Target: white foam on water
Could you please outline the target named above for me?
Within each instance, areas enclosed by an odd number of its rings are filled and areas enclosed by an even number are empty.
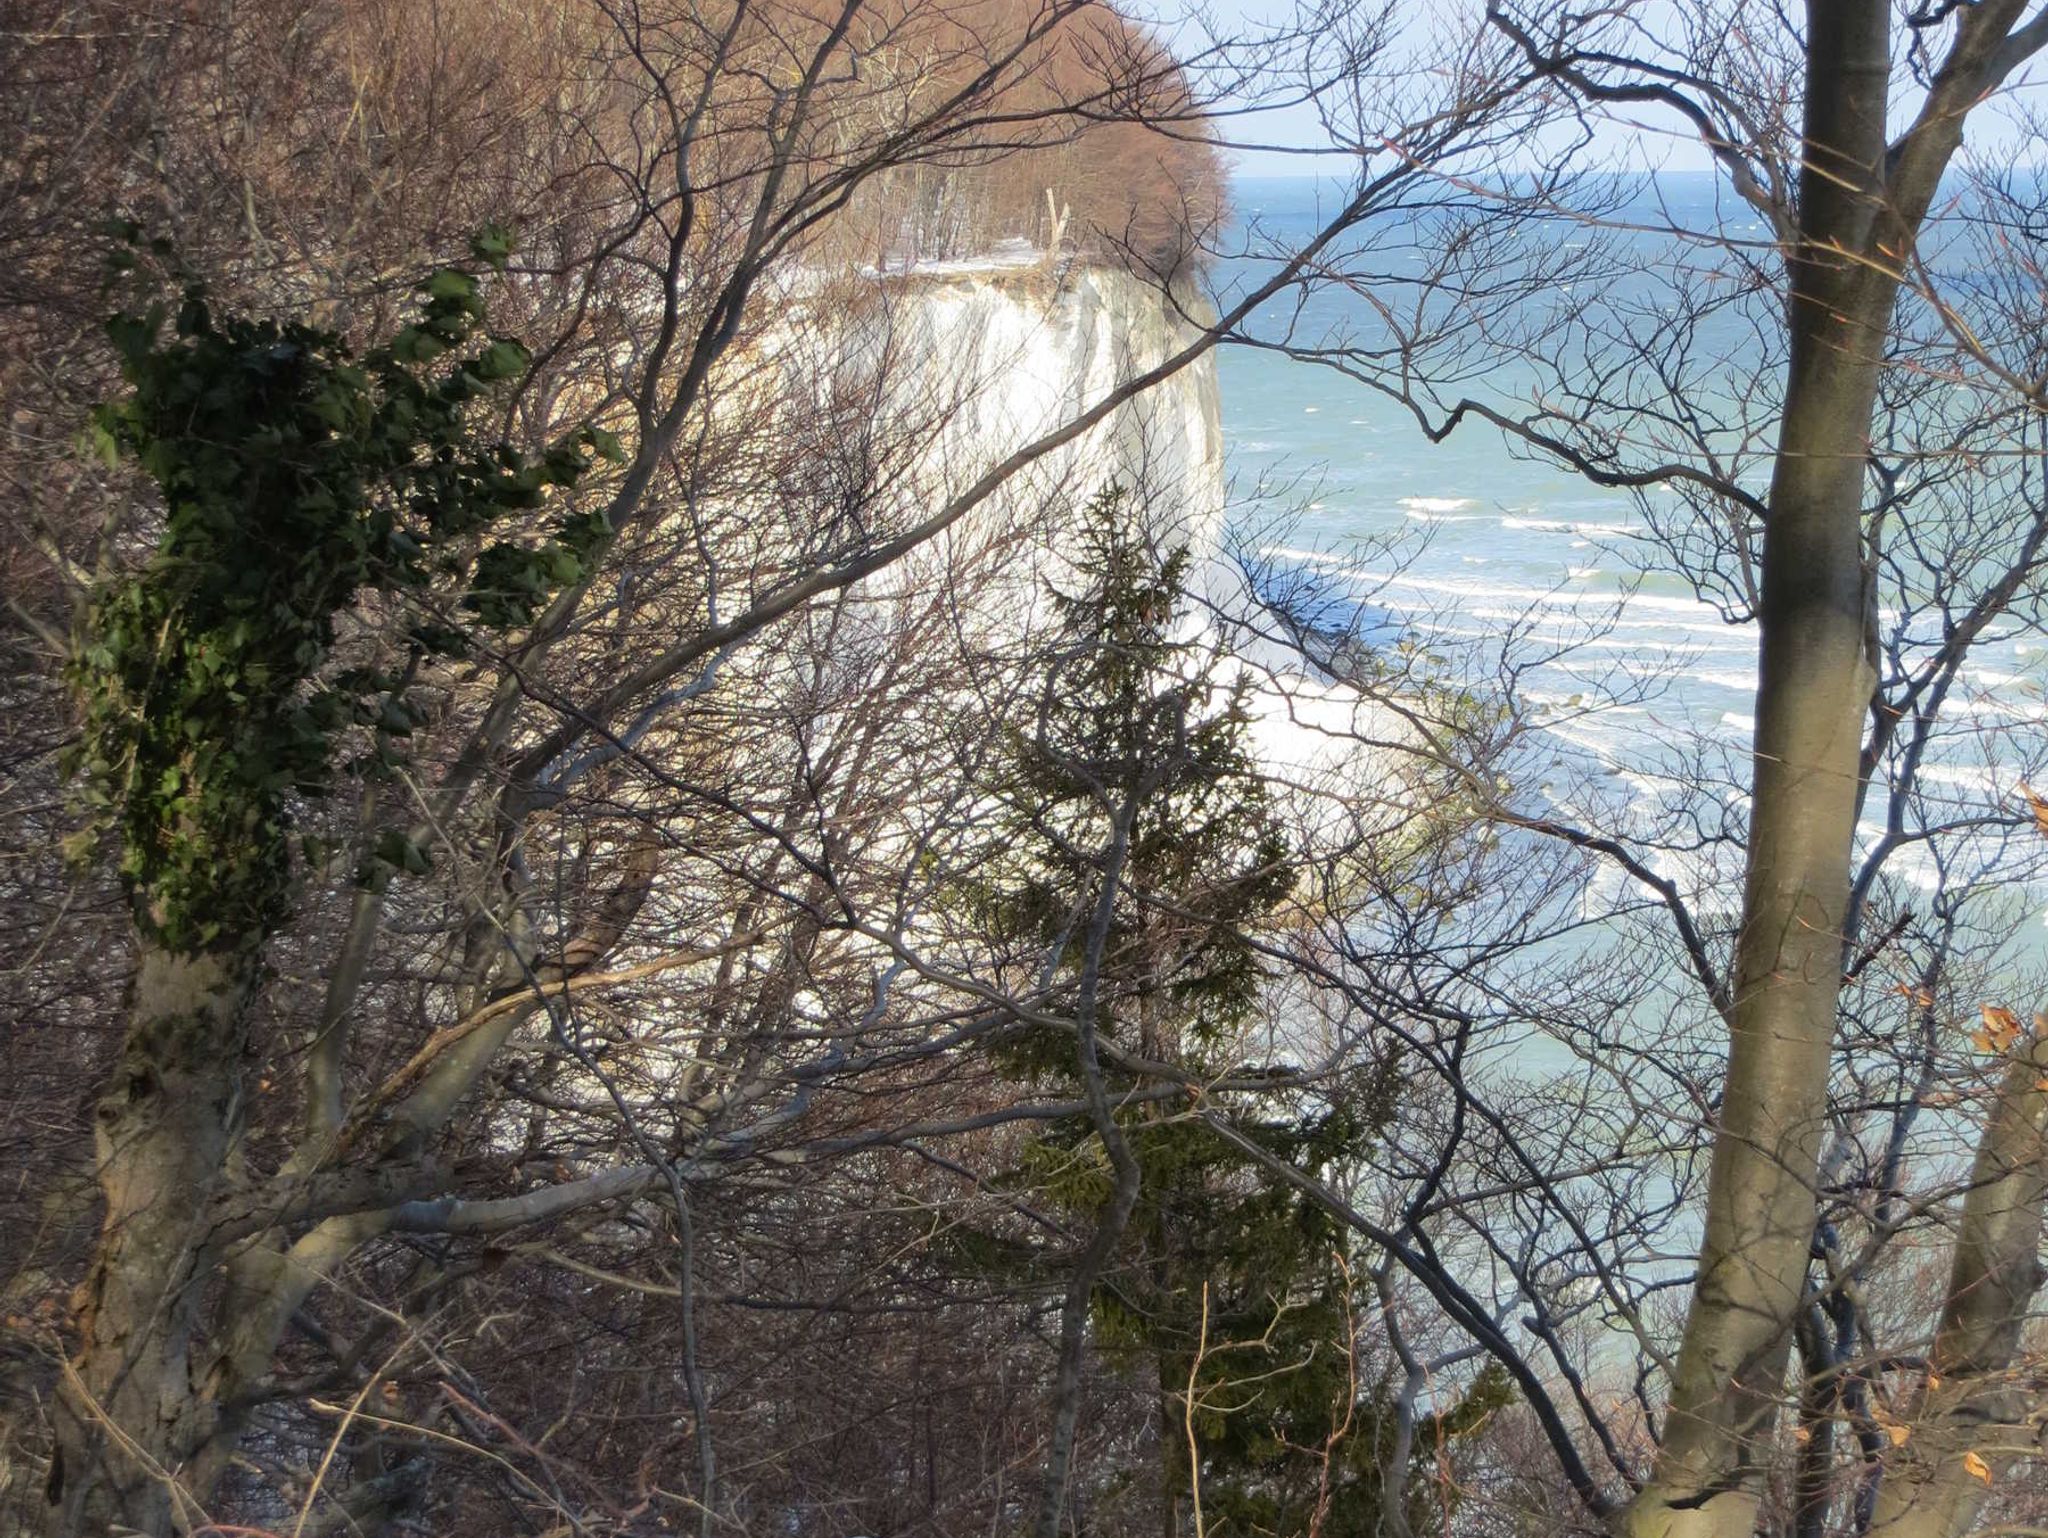
[[[1463,517],[1452,516],[1478,505],[1473,499],[1423,496],[1409,496],[1398,499],[1397,504],[1408,518],[1428,522],[1475,522],[1476,514]]]
[[[1942,872],[1923,845],[1911,843],[1895,847],[1887,852],[1883,866],[1885,875],[1922,891],[1934,891],[1940,888],[1943,878]],[[1863,853],[1867,855],[1883,836],[1883,829],[1859,823],[1858,830],[1864,845]]]
[[[1952,785],[1998,795],[2007,794],[2016,782],[2014,774],[1988,765],[1923,764],[1917,769],[1917,778],[1924,783],[1939,785]]]
[[[1619,524],[1593,521],[1572,521],[1505,516],[1500,519],[1501,528],[1547,533],[1564,533],[1595,536],[1637,536],[1643,532],[1642,526],[1624,523]]]
[[[1585,717],[1576,717],[1568,723],[1547,724],[1543,729],[1547,735],[1566,743],[1592,756],[1604,765],[1613,766],[1617,756],[1616,734],[1611,731],[1602,731]]]
[[[1499,601],[1521,605],[1518,609],[1498,610],[1483,617],[1521,617],[1547,608],[1568,615],[1589,615],[1622,629],[1691,631],[1715,637],[1727,646],[1748,651],[1753,645],[1743,630],[1724,621],[1713,607],[1698,600],[1638,593],[1591,594],[1519,584],[1486,583],[1374,570],[1354,565],[1344,556],[1277,546],[1260,551],[1265,556],[1290,560],[1329,571],[1356,583],[1442,595],[1465,603]],[[1673,615],[1673,619],[1629,618],[1638,613]],[[1465,557],[1478,563],[1486,557]]]
[[[1660,644],[1683,648],[1689,653],[1721,652],[1732,661],[1747,658],[1750,649],[1725,645],[1725,628],[1716,624],[1630,619],[1625,608],[1617,618],[1614,598],[1588,605],[1566,604],[1512,603],[1502,606],[1475,599],[1459,604],[1457,617],[1505,620],[1520,623],[1536,619],[1548,622],[1577,621],[1579,628],[1568,633],[1559,630],[1550,639],[1612,649],[1636,649]],[[1596,626],[1608,634],[1588,635],[1585,626]],[[1411,616],[1419,624],[1433,623],[1427,615]]]
[[[1524,700],[1543,709],[1531,722],[1570,759],[1613,776],[1633,820],[1643,818],[1646,831],[1661,824],[1673,795],[1691,793],[1658,772],[1660,754],[1680,738],[1719,742],[1724,752],[1746,749],[1755,732],[1756,636],[1754,625],[1727,622],[1714,604],[1670,593],[1601,593],[1582,584],[1600,568],[1558,566],[1559,585],[1541,586],[1520,557],[1459,554],[1459,563],[1386,571],[1338,553],[1271,548],[1268,556],[1296,560],[1367,589],[1431,645],[1499,645],[1507,626],[1524,649],[1555,648],[1561,655],[1522,675]],[[2037,677],[2005,670],[2019,646],[2011,645],[1964,673],[1970,686],[1947,702],[1954,724],[1946,739],[1957,752],[1920,767],[1920,791],[1937,807],[1960,809],[2010,801],[2020,770],[1983,764],[1984,740],[2021,722],[2048,720]],[[1932,887],[1940,874],[1916,848],[1890,856],[1886,868],[1907,886]],[[1626,692],[1628,679],[1670,701],[1654,713],[1645,705],[1614,705],[1603,697]],[[1574,796],[1566,781],[1542,789],[1549,800]],[[1739,787],[1724,792],[1737,811],[1748,801]],[[1703,868],[1687,871],[1688,882],[1718,880]],[[1493,580],[1477,569],[1489,562],[1504,568]],[[1957,847],[1953,857],[1967,864],[1972,854]]]
[[[1976,718],[2034,721],[2048,720],[2048,705],[2030,701],[1950,698],[1943,706],[1945,712]]]
[[[1757,678],[1754,672],[1739,673],[1700,670],[1689,672],[1684,676],[1688,682],[1746,693],[1753,693],[1757,685]]]

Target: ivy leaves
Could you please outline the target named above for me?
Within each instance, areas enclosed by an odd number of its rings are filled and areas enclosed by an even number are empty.
[[[87,439],[109,463],[130,458],[159,489],[163,533],[146,563],[98,592],[71,672],[87,719],[71,765],[96,824],[69,851],[81,855],[108,825],[120,836],[120,870],[145,933],[170,950],[253,949],[288,909],[288,797],[325,793],[340,732],[364,726],[378,746],[356,772],[390,771],[419,718],[403,687],[421,657],[467,651],[469,632],[438,617],[396,629],[389,646],[408,661],[395,668],[329,669],[337,619],[372,593],[441,599],[398,610],[461,608],[489,628],[523,625],[552,594],[582,578],[611,534],[603,512],[565,511],[544,532],[529,521],[601,461],[623,458],[615,436],[589,427],[537,455],[478,440],[476,406],[531,367],[524,344],[486,331],[483,280],[476,272],[446,267],[419,285],[416,314],[385,343],[358,357],[337,333],[300,323],[216,313],[202,284],[118,313],[106,325],[129,389],[94,412]],[[481,266],[502,271],[512,248],[507,231],[490,229],[472,247]],[[425,870],[425,854],[413,847],[376,851],[381,872]]]

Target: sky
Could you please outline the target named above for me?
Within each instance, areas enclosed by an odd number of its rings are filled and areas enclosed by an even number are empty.
[[[1254,140],[1288,149],[1234,149],[1231,154],[1233,172],[1240,177],[1342,175],[1347,168],[1345,156],[1289,153],[1324,146],[1329,142],[1312,104],[1304,104],[1232,119],[1225,133],[1230,140]],[[1711,169],[1711,158],[1686,124],[1674,114],[1641,107],[1597,122],[1590,150],[1599,157],[1634,168],[1673,172],[1704,172]],[[2048,111],[2048,69],[2038,63],[2009,82],[2004,101],[1981,108],[1970,117],[1968,150],[1978,156],[2041,159],[2043,147],[2019,129],[2015,121],[2021,111]],[[1190,12],[1198,6],[1208,26],[1218,33],[1287,25],[1302,5],[1334,5],[1342,0],[1142,0],[1133,8],[1148,14],[1168,37],[1199,35],[1188,31]],[[1471,27],[1483,11],[1483,0],[1397,0],[1405,23],[1422,38]],[[1692,8],[1701,0],[1638,0],[1638,22],[1649,36],[1675,35],[1681,7]],[[1909,109],[1916,103],[1901,92],[1897,103]]]

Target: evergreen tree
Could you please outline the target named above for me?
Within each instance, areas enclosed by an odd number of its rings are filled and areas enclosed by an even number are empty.
[[[1157,1403],[1161,1532],[1179,1533],[1195,1493],[1188,1441],[1195,1443],[1205,1524],[1210,1534],[1308,1531],[1329,1480],[1323,1534],[1373,1531],[1379,1509],[1376,1386],[1357,1382],[1349,1346],[1355,1309],[1349,1239],[1322,1210],[1261,1177],[1245,1157],[1172,1102],[1127,1096],[1174,1074],[1297,1167],[1323,1172],[1360,1151],[1391,1110],[1389,1076],[1319,1094],[1210,1092],[1192,1086],[1259,1072],[1243,1051],[1242,1030],[1260,1015],[1267,976],[1256,937],[1276,925],[1296,875],[1293,849],[1247,745],[1249,680],[1220,678],[1222,657],[1186,621],[1187,551],[1157,552],[1120,487],[1090,501],[1078,529],[1077,584],[1053,594],[1059,637],[1028,727],[1020,729],[998,795],[1007,810],[1003,872],[976,894],[985,923],[1026,952],[1059,948],[1057,983],[1071,983],[1080,963],[1082,915],[1096,907],[1105,878],[1117,882],[1095,1016],[1119,1126],[1140,1167],[1139,1195],[1114,1263],[1100,1273],[1091,1302],[1096,1346],[1107,1360],[1147,1379]],[[1082,1116],[1052,1127],[1032,1145],[1017,1176],[1070,1211],[1092,1218],[1111,1198],[1111,1173],[1093,1124]],[[1046,1086],[1072,1086],[1077,1073],[1072,1036],[1051,1029],[1026,1034],[1005,1048],[1012,1068]],[[1121,865],[1105,874],[1117,817],[1129,821]]]

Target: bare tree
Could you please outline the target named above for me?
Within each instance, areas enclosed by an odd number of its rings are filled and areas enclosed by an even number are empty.
[[[12,1445],[36,1468],[7,1498],[54,1532],[203,1530],[228,1511],[287,1531],[434,1519],[451,1531],[539,1513],[589,1529],[777,1523],[821,1474],[739,1384],[769,1381],[783,1343],[749,1314],[887,1320],[906,1286],[930,1288],[931,1332],[890,1336],[977,1365],[976,1404],[1045,1388],[1046,1354],[965,1343],[957,1267],[886,1204],[995,1199],[934,1146],[1082,1109],[1017,1094],[971,1050],[1032,1020],[1086,1035],[1065,1001],[1011,985],[941,901],[979,853],[969,786],[978,746],[925,730],[963,692],[1000,720],[1015,683],[961,672],[973,635],[1067,503],[1040,476],[1317,259],[1312,245],[1216,317],[1191,296],[1187,263],[1220,207],[1193,72],[1102,6],[608,5],[541,10],[479,1],[440,7],[44,7],[7,41],[22,122],[15,336],[40,340],[10,357],[10,559],[35,571],[12,643],[32,662],[19,733],[10,1063],[26,1065],[7,1133],[53,1166],[9,1220],[38,1239],[13,1277]],[[235,791],[248,847],[150,810],[114,764],[87,767],[117,813],[68,878],[51,858],[68,825],[54,767],[58,659],[137,736],[159,728],[140,687],[98,662],[107,598],[166,574],[165,511],[140,480],[63,457],[87,404],[121,389],[86,337],[104,301],[77,259],[101,210],[127,214],[195,286],[179,334],[310,319],[327,332],[283,332],[347,385],[342,349],[389,339],[394,370],[463,403],[465,472],[504,501],[409,582],[368,582],[300,614],[291,672],[258,657],[263,721],[345,696],[308,773]],[[1144,356],[1113,354],[1101,388],[1005,442],[933,464],[974,390],[904,386],[867,226],[944,172],[982,189],[963,226],[915,224],[913,243],[1028,238],[1052,187],[1073,249],[1120,266],[1165,318]],[[1042,1447],[1010,1429],[941,1500],[938,1451],[924,1456],[930,1523],[998,1514]],[[314,502],[254,498],[208,570],[229,583],[305,562],[275,531]],[[1515,71],[1419,113],[1433,142],[1509,143]],[[851,1211],[865,1238],[834,1278],[798,1265],[810,1226]],[[420,311],[415,284],[479,233],[501,275],[483,284],[443,266]],[[223,858],[187,862],[174,903],[159,857],[200,829]],[[221,805],[197,759],[144,793]],[[442,505],[379,486],[376,512],[403,529]],[[1349,205],[1354,220],[1422,181],[1400,166]],[[803,1421],[848,1436],[883,1390]],[[718,1426],[750,1428],[766,1461],[720,1459]],[[988,1300],[1009,1318],[1042,1319],[1043,1285]],[[157,332],[145,312],[125,334],[136,368]],[[217,721],[239,703],[192,675]],[[259,903],[228,880],[259,871]]]
[[[1593,796],[1538,798],[1481,786],[1479,816],[1611,864],[1691,990],[1672,1000],[1638,974],[1601,991],[1584,968],[1497,974],[1491,999],[1429,997],[1361,949],[1355,985],[1405,1013],[1447,1011],[1416,1043],[1443,1087],[1445,1121],[1422,1174],[1388,1164],[1397,1213],[1385,1220],[1344,1202],[1461,1330],[1509,1363],[1589,1517],[1640,1534],[1966,1530],[1995,1471],[1993,1452],[2030,1411],[1985,1399],[1969,1457],[1938,1400],[1896,1386],[1925,1364],[1927,1315],[1880,1319],[1917,1232],[1960,1202],[1957,1265],[1933,1353],[1956,1351],[1974,1307],[1996,1314],[2002,1333],[1973,1335],[1963,1376],[1977,1386],[2015,1371],[2039,1234],[2017,1159],[2023,1115],[1957,1048],[1983,1005],[1982,1050],[2028,1061],[2031,970],[2011,946],[2016,902],[1973,876],[1997,863],[2016,886],[2037,871],[2030,750],[1969,721],[1967,657],[1995,624],[2039,625],[2038,272],[2013,241],[1976,241],[2023,218],[2028,196],[1957,161],[1966,121],[2048,42],[2048,21],[2021,5],[1812,5],[1803,19],[1709,6],[1564,15],[1489,5],[1486,25],[1583,118],[1648,113],[1703,142],[1719,169],[1719,198],[1697,210],[1607,180],[1570,184],[1579,142],[1524,176],[1493,183],[1439,167],[1473,202],[1432,229],[1420,279],[1381,266],[1367,237],[1328,274],[1378,315],[1350,336],[1318,336],[1296,317],[1247,338],[1333,367],[1401,402],[1433,438],[1488,422],[1525,450],[1638,497],[1653,559],[1759,638],[1754,754],[1745,771],[1699,753],[1652,817]],[[1544,1022],[1583,1062],[1541,1092],[1573,1095],[1568,1112],[1474,1078],[1466,1048],[1520,1022]],[[1570,1340],[1572,1319],[1602,1319],[1640,1345],[1632,1408],[1619,1413],[1592,1383],[1600,1339]],[[1678,1349],[1667,1344],[1665,1247],[1699,1245]],[[1976,1175],[1953,1156],[1956,1106],[1983,1106]],[[1972,798],[1944,766],[1972,738],[1989,789]],[[1904,1401],[1928,1405],[1927,1474]],[[1502,1281],[1474,1289],[1465,1272],[1483,1257]],[[1743,861],[1739,902],[1722,883],[1731,852]],[[1691,1149],[1702,1135],[1713,1149],[1703,1188]],[[1908,857],[1922,859],[1923,892],[1899,880]],[[1785,1387],[1796,1345],[1805,1388]]]

